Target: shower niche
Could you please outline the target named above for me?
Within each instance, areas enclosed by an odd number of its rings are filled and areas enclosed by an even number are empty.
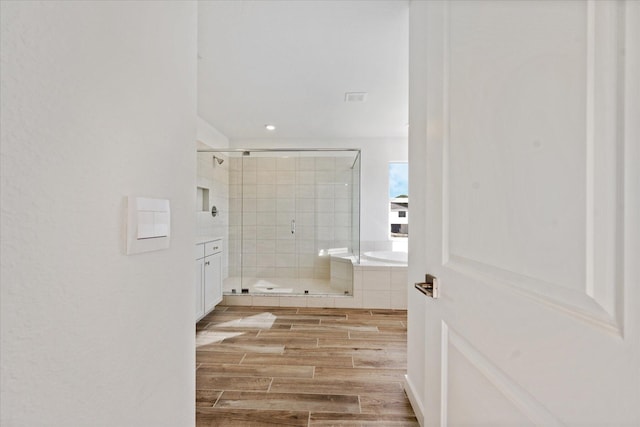
[[[228,273],[224,280],[224,294],[278,295],[351,295],[354,281],[343,273],[336,275],[331,272],[332,258],[359,258],[360,198],[360,151],[355,149],[335,150],[243,150],[222,151],[228,171]],[[333,283],[339,278],[340,283]]]

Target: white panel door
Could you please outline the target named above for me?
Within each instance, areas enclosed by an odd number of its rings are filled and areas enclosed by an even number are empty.
[[[425,324],[424,394],[422,398],[425,425],[462,426],[590,425],[595,426],[640,426],[640,226],[639,85],[639,2],[592,1],[474,1],[426,2],[413,10],[424,13],[426,61],[425,76],[426,92],[424,137],[411,137],[412,144],[426,143],[426,157],[419,167],[426,183],[411,188],[423,188],[426,208],[425,253],[421,253],[426,272],[439,278],[441,297],[434,300],[412,290],[412,298],[424,298]]]

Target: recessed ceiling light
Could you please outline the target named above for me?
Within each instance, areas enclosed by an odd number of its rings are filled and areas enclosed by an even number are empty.
[[[276,129],[276,127],[275,126],[271,124],[267,124],[266,126],[265,124],[265,129],[269,131],[272,131]]]

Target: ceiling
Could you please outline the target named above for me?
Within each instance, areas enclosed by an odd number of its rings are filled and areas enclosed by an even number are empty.
[[[266,138],[405,138],[408,132],[408,1],[399,0],[349,1],[269,1],[199,1],[198,29],[199,44],[198,91],[198,114],[231,140]],[[345,102],[345,92],[367,92],[366,102]],[[276,130],[267,132],[265,124],[275,124]]]

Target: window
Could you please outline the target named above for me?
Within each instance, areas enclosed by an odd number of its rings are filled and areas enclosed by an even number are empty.
[[[391,238],[404,238],[408,237],[408,210],[409,206],[408,185],[408,163],[404,162],[393,162],[389,164],[389,230]]]

